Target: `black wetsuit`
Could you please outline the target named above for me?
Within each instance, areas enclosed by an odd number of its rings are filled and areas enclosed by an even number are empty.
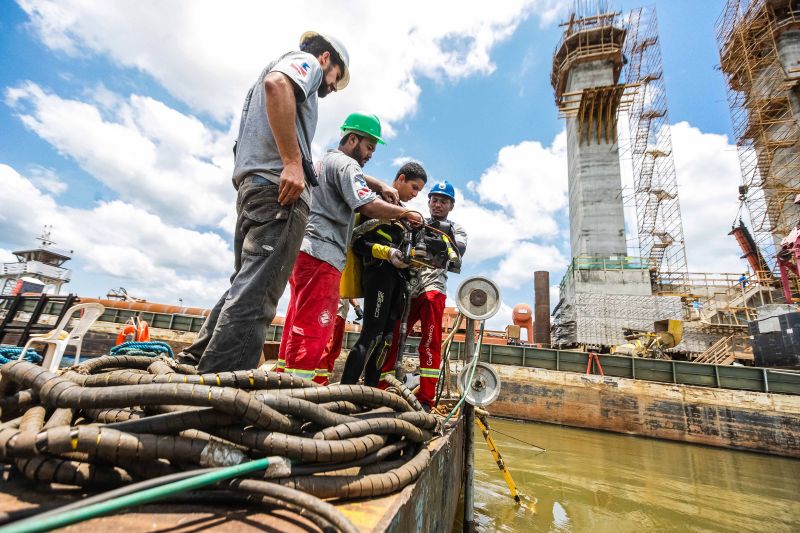
[[[388,260],[375,258],[372,253],[383,255],[376,251],[385,246],[397,248],[403,240],[403,229],[397,224],[382,224],[354,240],[352,247],[355,254],[363,259],[362,282],[364,298],[364,314],[362,331],[356,343],[350,351],[345,364],[341,380],[341,384],[356,384],[363,373],[365,385],[377,387],[381,371],[380,358],[388,349],[391,344],[391,337],[395,322],[401,318],[405,302],[408,273],[408,269],[397,269]]]

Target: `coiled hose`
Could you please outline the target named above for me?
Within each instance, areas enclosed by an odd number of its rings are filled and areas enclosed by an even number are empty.
[[[261,473],[259,482],[239,473],[233,481],[214,481],[218,487],[258,494],[258,504],[280,504],[308,517],[316,523],[352,532],[352,526],[319,498],[371,497],[394,492],[415,481],[431,458],[425,444],[441,427],[436,418],[424,412],[405,386],[395,384],[401,395],[355,384],[321,387],[293,376],[255,370],[203,375],[164,356],[116,355],[95,358],[57,375],[26,361],[14,361],[0,366],[3,387],[0,393],[0,462],[13,465],[20,474],[40,484],[59,483],[99,490],[130,485],[122,494],[128,503],[151,500],[128,497],[171,483],[261,460],[266,456],[279,456],[291,462]],[[43,520],[66,515],[88,518],[111,508],[107,505],[85,512],[89,505],[108,503],[112,495],[104,495],[85,504],[46,513]],[[54,527],[63,522],[41,521]]]

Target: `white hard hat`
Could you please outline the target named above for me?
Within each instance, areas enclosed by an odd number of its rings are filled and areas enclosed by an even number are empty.
[[[341,78],[337,84],[337,91],[340,91],[348,85],[350,77],[349,70],[349,55],[346,48],[344,46],[339,40],[332,36],[312,31],[307,31],[300,37],[300,46],[309,39],[316,36],[320,36],[330,44],[338,54],[342,60],[344,67]]]

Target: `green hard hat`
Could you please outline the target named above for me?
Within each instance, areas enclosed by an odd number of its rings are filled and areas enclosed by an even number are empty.
[[[385,144],[381,137],[381,126],[380,119],[375,115],[356,113],[351,113],[345,120],[341,127],[342,134],[351,131],[365,134],[373,138],[380,144]]]

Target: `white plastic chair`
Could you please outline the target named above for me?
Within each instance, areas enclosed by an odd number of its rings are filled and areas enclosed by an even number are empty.
[[[98,303],[84,303],[72,306],[53,330],[44,334],[32,335],[19,355],[20,360],[32,344],[38,343],[47,345],[42,367],[52,372],[56,372],[60,366],[61,360],[68,345],[76,348],[75,359],[75,364],[79,363],[82,341],[85,334],[93,323],[103,314],[105,307]],[[83,312],[78,322],[70,332],[66,330],[72,316],[81,311]]]

